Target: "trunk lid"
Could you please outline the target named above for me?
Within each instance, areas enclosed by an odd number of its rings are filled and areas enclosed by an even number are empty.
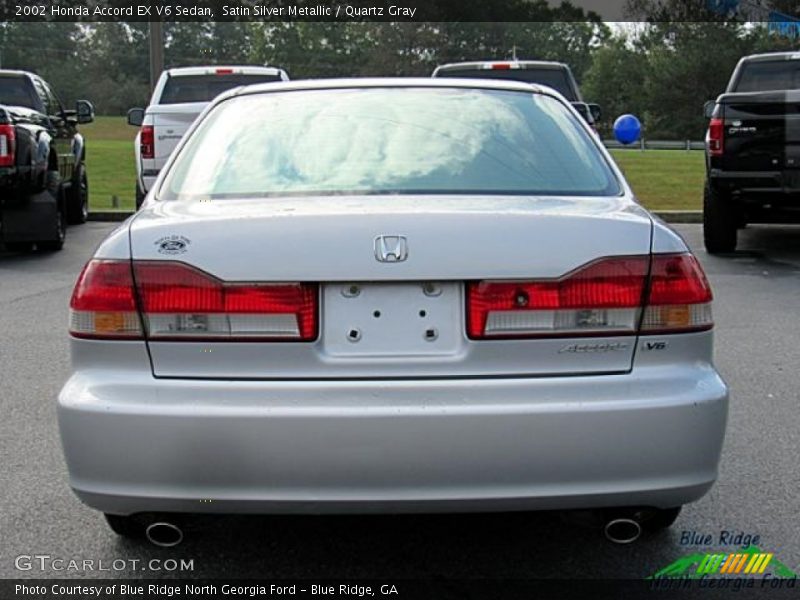
[[[131,224],[131,247],[134,260],[178,260],[230,282],[312,282],[320,284],[320,335],[314,343],[149,341],[155,376],[270,379],[500,376],[618,372],[630,370],[636,336],[519,340],[469,340],[465,333],[464,281],[557,278],[600,257],[649,254],[652,221],[642,208],[621,198],[437,197],[391,197],[363,196],[244,201],[164,202],[140,213]],[[376,251],[395,251],[395,236],[404,236],[408,258],[399,262],[376,261]],[[390,236],[387,249],[375,243],[378,236]],[[359,331],[359,340],[348,339],[352,330]],[[435,339],[425,339],[430,329],[435,330]],[[358,294],[348,292],[356,285]]]
[[[192,124],[208,104],[206,101],[196,103],[189,103],[158,105],[153,105],[147,108],[147,115],[152,116],[153,122],[155,142],[155,169],[161,170],[174,149]]]

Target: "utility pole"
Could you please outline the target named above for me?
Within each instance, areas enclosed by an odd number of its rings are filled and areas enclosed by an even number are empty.
[[[164,69],[164,47],[163,24],[161,21],[149,22],[149,47],[150,69],[150,88],[152,92],[160,75]]]

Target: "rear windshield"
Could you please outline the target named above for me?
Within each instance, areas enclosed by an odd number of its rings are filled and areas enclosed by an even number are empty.
[[[758,61],[748,62],[743,65],[734,92],[754,92],[774,90],[783,90],[800,89],[800,61],[781,60],[766,62]]]
[[[566,70],[562,69],[542,68],[498,69],[456,68],[458,69],[444,69],[437,72],[437,77],[478,78],[511,80],[544,85],[553,88],[571,102],[578,100],[572,86]]]
[[[203,102],[209,102],[221,93],[240,86],[260,83],[280,81],[280,77],[276,75],[258,74],[209,74],[207,75],[194,75],[172,76],[167,80],[159,103],[164,104]]]
[[[475,194],[618,195],[619,185],[603,155],[579,121],[560,101],[548,96],[525,92],[448,88],[365,88],[357,89],[289,91],[245,95],[226,100],[208,114],[177,157],[159,192],[163,199],[213,199],[299,195],[358,194]]]
[[[0,104],[11,106],[19,106],[36,109],[37,105],[32,89],[27,80],[22,77],[18,77],[0,76]]]

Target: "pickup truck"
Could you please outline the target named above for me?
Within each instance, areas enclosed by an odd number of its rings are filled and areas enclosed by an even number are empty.
[[[128,111],[128,124],[140,127],[135,142],[135,154],[137,174],[136,191],[136,209],[140,207],[146,195],[175,147],[197,117],[216,96],[232,88],[251,84],[289,80],[286,72],[280,68],[255,66],[200,66],[176,68],[165,70],[158,80],[147,109],[135,108]]]
[[[85,161],[86,151],[84,139],[77,130],[78,123],[90,123],[94,117],[94,110],[90,102],[78,99],[75,110],[66,110],[49,85],[35,73],[0,69],[0,239],[9,251],[28,251],[35,244],[39,250],[59,250],[63,247],[67,223],[84,223],[88,215],[88,182]]]
[[[704,192],[704,242],[709,253],[726,253],[736,250],[738,229],[750,223],[800,223],[800,93],[800,52],[786,52],[753,55],[742,58],[734,70],[726,90],[714,101],[707,102],[704,108],[705,116],[710,119],[706,137],[706,180]]]
[[[480,61],[451,63],[439,66],[434,70],[432,77],[480,78],[485,79],[504,79],[544,85],[556,90],[565,97],[589,124],[596,130],[595,125],[601,117],[600,105],[584,102],[577,83],[569,66],[561,62],[532,60],[511,60],[509,61]]]

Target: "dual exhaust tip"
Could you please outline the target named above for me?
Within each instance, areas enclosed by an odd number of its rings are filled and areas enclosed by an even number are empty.
[[[153,544],[160,547],[172,547],[176,546],[182,542],[184,537],[181,528],[172,523],[161,521],[149,524],[145,531],[145,537]]]
[[[629,544],[635,542],[642,535],[642,527],[636,519],[621,517],[608,520],[603,529],[603,533],[608,540],[617,544]],[[158,547],[174,547],[181,543],[184,537],[183,532],[180,527],[172,523],[164,521],[157,521],[147,526],[145,533],[147,540]]]
[[[612,542],[619,544],[629,544],[634,542],[642,535],[642,528],[639,522],[635,519],[622,517],[609,520],[605,525],[603,531],[606,538]]]

